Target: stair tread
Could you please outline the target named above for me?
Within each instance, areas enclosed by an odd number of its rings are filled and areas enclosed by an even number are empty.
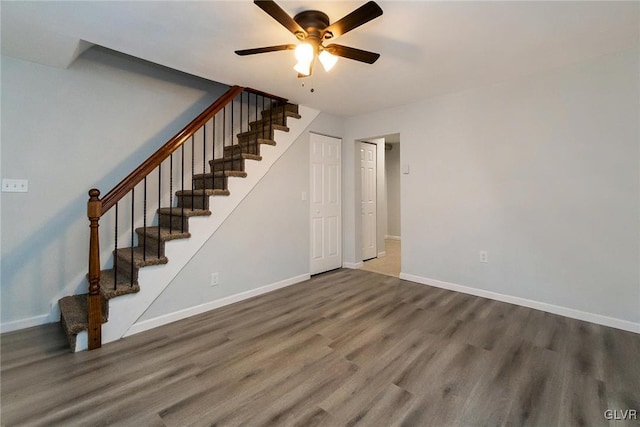
[[[59,306],[63,322],[66,326],[67,332],[74,335],[84,330],[88,330],[88,294],[79,294],[77,295],[68,296],[59,300]],[[102,319],[102,323],[107,323],[107,318],[103,314]]]
[[[181,231],[176,229],[171,229],[166,227],[149,226],[145,228],[144,227],[136,228],[135,231],[139,236],[143,236],[145,234],[149,237],[157,240],[159,236],[159,241],[167,241],[171,240],[187,238],[191,237],[190,233]],[[139,244],[141,243],[139,238]]]
[[[243,153],[238,153],[231,156],[226,156],[223,158],[212,160],[209,162],[215,164],[227,161],[244,159],[247,160],[254,160],[258,161],[262,160],[262,156],[253,154]]]
[[[197,189],[195,190],[181,190],[176,192],[176,196],[192,196],[190,195],[199,196],[203,196],[204,191],[204,195],[209,196],[221,195],[225,196],[230,194],[229,190],[211,189]]]
[[[119,276],[115,288],[114,287],[114,272],[113,268],[108,270],[101,270],[100,285],[101,294],[107,299],[111,299],[118,296],[139,292],[140,289],[137,281],[134,281],[132,285],[129,278],[129,280]]]
[[[276,145],[276,141],[272,139],[262,138],[258,138],[254,140],[240,142],[236,144],[223,147],[226,149],[232,148],[240,146],[246,146],[258,144],[275,146]]]
[[[199,209],[195,209],[176,207],[166,207],[156,210],[161,215],[179,216],[186,217],[205,216],[209,216],[213,213],[208,210]]]
[[[281,110],[275,109],[271,109],[265,110],[261,113],[263,113],[263,117],[270,117],[272,112],[274,112],[276,116],[277,115],[281,115],[283,110],[279,109]],[[299,119],[303,116],[295,112],[289,110],[285,110],[285,117],[290,118]]]
[[[216,177],[221,177],[224,175],[231,177],[235,177],[246,178],[248,173],[241,171],[227,170],[229,171],[218,171],[211,173],[197,174],[193,176],[194,179],[198,179]],[[224,147],[227,148],[229,147]]]
[[[263,134],[265,130],[269,129],[272,130],[278,130],[286,132],[289,132],[289,127],[283,125],[277,124],[273,124],[269,126],[265,125],[262,129],[252,130],[245,132],[240,133],[236,136],[239,138],[243,137],[248,136]]]
[[[147,253],[145,257],[142,247],[133,247],[133,262],[135,268],[140,268],[146,266],[166,264],[169,260],[164,256],[159,257],[151,253]],[[131,246],[126,248],[120,248],[115,251],[117,255],[120,260],[128,265],[131,263],[131,256],[132,250]]]

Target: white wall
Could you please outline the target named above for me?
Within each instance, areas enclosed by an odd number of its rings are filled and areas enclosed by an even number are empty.
[[[401,211],[400,194],[400,176],[401,172],[400,165],[400,143],[391,144],[392,149],[386,151],[385,164],[387,188],[387,235],[397,237],[401,237],[401,220],[400,215]]]
[[[309,131],[341,138],[343,134],[343,118],[321,113],[311,125],[276,163],[265,177],[252,191],[198,253],[140,318],[141,322],[148,321],[180,311],[273,284],[309,274],[310,248],[310,222],[309,201],[303,201],[301,197],[303,191],[309,194]],[[220,283],[217,287],[210,287],[210,275],[218,271]]]
[[[617,319],[624,325],[640,323],[639,220],[640,216],[638,51],[628,51],[587,61],[525,79],[426,100],[400,107],[351,118],[347,120],[344,149],[345,163],[355,165],[353,141],[367,135],[402,134],[401,163],[409,163],[412,173],[401,176],[403,273],[419,278],[461,285],[473,289],[532,301],[594,315],[598,320]],[[359,219],[351,202],[359,190],[355,173],[345,171],[345,261],[359,260],[359,227]],[[479,264],[478,251],[488,250],[489,263]]]
[[[50,310],[49,302],[69,283],[83,289],[87,267],[88,223],[86,216],[87,191],[94,186],[106,192],[225,91],[225,86],[162,68],[94,47],[88,51],[67,69],[60,69],[2,56],[2,116],[1,128],[2,150],[2,177],[29,179],[29,193],[2,193],[2,242],[1,321],[5,330],[40,323]]]

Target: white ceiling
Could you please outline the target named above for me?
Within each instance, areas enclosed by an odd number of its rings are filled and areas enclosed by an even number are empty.
[[[299,80],[292,68],[295,63],[292,52],[285,51],[245,57],[235,56],[234,50],[296,42],[294,36],[248,0],[183,2],[167,1],[2,2],[2,53],[56,66],[67,66],[86,45],[82,40],[222,83],[254,87],[333,114],[353,115],[407,103],[421,98],[504,81],[583,60],[639,46],[640,2],[544,2],[540,1],[478,2],[378,1],[384,12],[382,16],[337,39],[338,43],[380,53],[381,58],[371,66],[342,58],[329,74],[317,66],[313,77]],[[292,15],[307,9],[318,9],[327,13],[333,23],[366,1],[307,1],[278,1],[283,9]]]

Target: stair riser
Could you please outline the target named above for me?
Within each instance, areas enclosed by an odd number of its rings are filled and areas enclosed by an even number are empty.
[[[263,139],[274,140],[274,132],[272,131],[270,132],[268,128],[260,131],[242,134],[238,137],[238,144],[255,143],[259,139]]]
[[[220,160],[210,161],[211,171],[214,172],[227,170],[225,171],[244,171],[244,159],[225,159],[224,161]]]
[[[269,121],[273,117],[273,123],[284,124],[286,125],[286,119],[291,118],[297,118],[301,117],[296,113],[287,111],[283,116],[281,109],[275,112],[271,111],[266,111],[262,113],[262,120]]]
[[[194,186],[194,189],[220,189],[222,190],[227,189],[228,180],[227,177],[220,176],[222,177],[204,177],[194,178],[193,182]],[[226,154],[226,148],[225,150],[225,156]]]
[[[158,246],[158,240],[147,235],[145,240],[143,236],[139,234],[138,237],[138,247],[145,247],[145,253],[150,257],[156,258],[165,256],[165,246],[162,240]]]
[[[225,147],[224,152],[224,157],[230,157],[234,155],[244,153],[251,154],[260,155],[260,146],[263,144],[259,144],[255,141],[254,143],[240,144],[228,147]]]
[[[276,120],[276,118],[274,115],[274,119],[272,122],[269,120],[262,120],[255,122],[250,123],[250,132],[268,132],[278,128],[287,125],[283,125],[282,118],[280,120]]]
[[[160,227],[170,228],[170,227],[174,230],[178,230],[186,232],[190,232],[188,227],[189,223],[188,217],[185,217],[173,215],[159,215],[159,223]]]
[[[138,280],[138,268],[133,267],[133,276],[132,273],[131,264],[130,260],[128,260],[118,257],[117,264],[117,274],[118,280],[129,281],[133,280],[134,282]]]
[[[177,200],[178,204],[177,207],[183,207],[187,209],[200,209],[209,210],[209,196],[202,196],[198,195],[192,196],[190,195],[186,196],[182,196],[176,195]]]
[[[281,105],[279,106],[275,106],[271,108],[263,110],[261,114],[263,118],[267,118],[273,115],[282,115],[283,109]],[[287,112],[293,113],[298,116],[299,110],[298,105],[292,104],[286,104],[284,109],[286,113]]]

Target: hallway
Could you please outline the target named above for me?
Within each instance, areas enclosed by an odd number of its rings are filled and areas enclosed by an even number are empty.
[[[385,239],[385,249],[386,255],[380,258],[376,258],[366,261],[361,269],[364,270],[395,277],[399,277],[401,266],[401,243],[399,240]]]

